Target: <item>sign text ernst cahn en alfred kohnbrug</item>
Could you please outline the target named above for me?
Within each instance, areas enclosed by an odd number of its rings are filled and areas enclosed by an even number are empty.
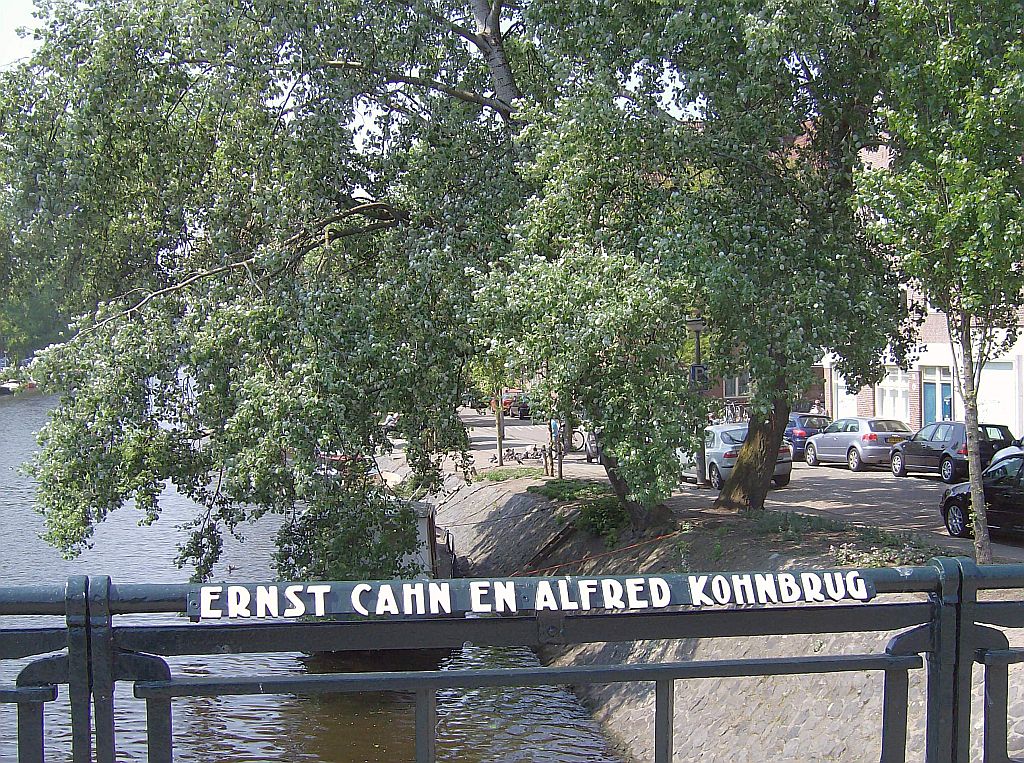
[[[482,614],[511,614],[548,611],[581,612],[598,609],[627,612],[654,611],[677,605],[710,607],[851,601],[867,601],[875,596],[875,587],[857,571],[827,571],[734,573],[649,576],[475,579],[453,580],[357,581],[310,583],[225,584],[195,586],[188,594],[188,614],[194,619],[289,618],[338,615],[370,617]]]

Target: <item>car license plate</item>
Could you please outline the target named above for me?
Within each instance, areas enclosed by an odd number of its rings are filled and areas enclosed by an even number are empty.
[[[891,435],[886,438],[886,444],[894,444],[902,441],[906,438],[898,435]]]

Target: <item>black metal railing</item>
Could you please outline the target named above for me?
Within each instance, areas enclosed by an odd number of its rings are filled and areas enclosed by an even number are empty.
[[[416,693],[416,762],[435,760],[436,691],[451,687],[554,685],[643,681],[655,685],[655,762],[668,763],[673,755],[674,686],[677,680],[873,671],[884,673],[881,761],[902,761],[906,759],[909,671],[927,666],[926,761],[967,763],[970,745],[971,675],[975,663],[985,666],[985,761],[1007,761],[1008,665],[1024,661],[1024,648],[1012,649],[1000,627],[1024,627],[1024,605],[1019,601],[978,601],[979,590],[1024,588],[1024,565],[978,567],[968,559],[941,558],[924,567],[859,571],[876,599],[870,603],[810,602],[781,606],[683,606],[674,592],[672,606],[642,610],[518,611],[497,616],[465,617],[461,607],[443,617],[417,616],[253,621],[242,625],[217,622],[118,626],[117,615],[161,612],[197,616],[197,585],[117,585],[104,576],[70,578],[65,585],[0,588],[0,615],[63,615],[65,626],[0,630],[0,660],[39,657],[21,670],[14,687],[0,687],[0,703],[16,703],[19,760],[26,763],[44,760],[43,706],[65,685],[70,699],[72,750],[74,763],[113,763],[116,753],[113,689],[118,682],[133,682],[135,696],[145,700],[149,761],[172,761],[172,699],[182,697],[267,694],[292,695],[398,690]],[[782,658],[512,669],[381,672],[289,676],[187,677],[173,675],[165,658],[179,655],[452,648],[465,644],[538,646],[661,639],[888,632],[899,633],[875,654],[800,655]],[[465,599],[474,580],[439,581]],[[892,594],[922,594],[914,600],[885,601]],[[676,589],[685,587],[683,576],[663,576]],[[335,584],[349,597],[354,583]]]

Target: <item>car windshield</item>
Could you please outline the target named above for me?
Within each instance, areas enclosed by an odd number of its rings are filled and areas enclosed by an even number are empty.
[[[722,432],[721,438],[725,444],[741,444],[745,441],[748,431],[746,427],[742,428]]]
[[[870,429],[875,432],[911,432],[912,430],[904,422],[896,420],[874,420],[869,423]]]
[[[800,418],[800,425],[807,428],[822,429],[826,428],[830,422],[828,418],[817,416],[808,416]]]
[[[1012,456],[1001,460],[987,469],[984,474],[985,481],[989,483],[997,483],[1015,479],[1020,471],[1024,462],[1024,458]]]

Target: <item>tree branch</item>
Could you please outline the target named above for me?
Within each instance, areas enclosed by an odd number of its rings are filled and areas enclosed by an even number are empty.
[[[79,332],[76,337],[85,336],[116,320],[126,317],[139,310],[154,299],[180,290],[200,280],[233,270],[247,267],[255,261],[255,256],[242,261],[228,264],[197,273],[173,285],[151,292],[145,297],[130,308],[109,317]]]
[[[480,38],[470,30],[444,17],[432,10],[423,3],[417,2],[414,0],[395,0],[400,4],[422,14],[439,25],[479,47],[481,43]]]
[[[448,85],[431,79],[384,70],[377,70],[358,62],[332,60],[325,63],[328,68],[334,68],[361,71],[382,77],[388,82],[409,84],[425,87],[445,94],[460,100],[493,109],[506,119],[511,119],[511,108],[501,101],[481,95],[477,93]]]
[[[354,215],[362,215],[384,221],[396,223],[407,220],[409,216],[408,212],[397,209],[385,202],[378,202],[368,201],[348,208],[341,212],[316,222],[309,228],[304,228],[283,242],[285,246],[294,246],[300,244],[303,240],[319,236],[328,226],[342,221]]]
[[[363,226],[354,226],[343,228],[325,230],[323,236],[313,238],[306,244],[297,249],[295,255],[289,259],[289,266],[302,260],[305,256],[322,247],[341,239],[396,227],[403,221],[399,219],[391,219],[368,224]]]
[[[500,18],[503,5],[502,0],[493,0],[488,16],[488,28],[500,31]]]

